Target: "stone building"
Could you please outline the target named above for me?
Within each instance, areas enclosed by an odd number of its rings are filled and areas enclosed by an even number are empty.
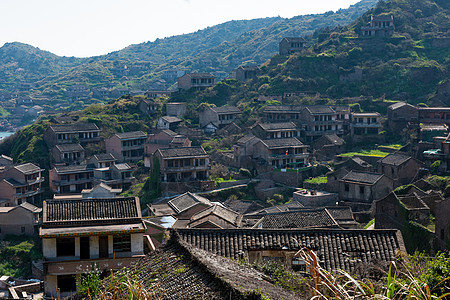
[[[372,203],[375,200],[381,199],[390,193],[393,189],[393,180],[382,174],[356,171],[351,171],[339,181],[339,196],[340,200],[352,202]]]
[[[178,83],[178,90],[182,91],[190,90],[188,89],[200,90],[213,86],[215,82],[215,79],[213,75],[209,73],[187,73],[177,79]]]
[[[258,123],[252,127],[252,133],[256,136],[261,139],[268,139],[287,138],[300,137],[300,128],[292,122],[283,122],[281,123]]]
[[[75,124],[68,124],[52,125],[45,131],[44,136],[44,140],[50,148],[58,144],[63,144],[78,143],[82,144],[91,143],[97,143],[101,140],[100,133],[100,129],[93,123],[77,123]]]
[[[131,132],[117,133],[109,138],[105,139],[105,144],[106,152],[111,153],[118,161],[123,162],[137,162],[143,160],[144,154],[144,145],[147,139],[147,135],[141,131],[133,131]]]
[[[52,148],[51,153],[53,161],[52,162],[56,164],[60,164],[63,163],[68,165],[75,164],[80,164],[84,162],[85,158],[85,151],[83,147],[79,144],[63,144],[61,145],[56,145]]]
[[[285,37],[280,41],[279,46],[279,54],[283,56],[290,55],[296,52],[298,52],[304,49],[306,45],[306,41],[304,38],[300,37]]]
[[[161,179],[165,182],[192,181],[201,180],[207,180],[209,177],[210,163],[208,155],[202,147],[183,147],[181,148],[158,149],[154,155],[159,160]]]
[[[266,164],[275,168],[294,168],[307,166],[309,155],[306,149],[310,146],[305,145],[296,138],[280,138],[282,139],[260,140],[254,145],[253,155],[253,159],[264,161]]]
[[[205,105],[200,109],[199,116],[199,122],[200,128],[203,128],[209,124],[213,124],[216,128],[221,128],[232,123],[236,121],[242,112],[238,108],[234,106],[211,107]]]
[[[43,169],[36,165],[31,163],[26,163],[13,166],[7,166],[0,170],[0,206],[16,206],[26,202],[35,203],[41,199],[41,195],[44,191],[41,184],[44,182],[44,177],[42,177],[42,173]]]
[[[417,107],[412,105],[405,102],[399,102],[389,106],[387,110],[387,115],[389,127],[392,131],[401,130],[407,127],[408,124],[418,124],[418,111]]]
[[[424,164],[420,161],[412,157],[405,155],[396,153],[392,153],[381,159],[377,162],[378,172],[384,174],[392,179],[394,184],[394,188],[404,185],[412,183],[417,178],[419,170]]]
[[[257,66],[239,66],[238,68],[234,70],[234,78],[240,81],[246,81],[250,79],[256,79],[259,74],[261,73],[261,69]]]
[[[393,15],[379,15],[377,16],[371,16],[370,23],[366,26],[362,26],[360,30],[362,36],[371,37],[388,37],[392,36],[394,29]]]
[[[56,291],[60,290],[60,297],[67,297],[74,294],[77,289],[77,280],[80,280],[82,274],[92,271],[93,264],[101,272],[121,269],[129,266],[138,259],[144,256],[143,235],[145,228],[143,224],[139,200],[136,196],[127,198],[69,200],[49,200],[43,202],[43,220],[39,235],[42,239],[42,244],[44,271],[44,284],[45,296],[54,298],[57,296]]]
[[[42,209],[37,207],[30,203],[25,202],[17,206],[4,207],[0,207],[0,237],[4,237],[6,235],[34,235],[37,231],[37,227],[39,223],[40,219],[40,214],[42,211]]]

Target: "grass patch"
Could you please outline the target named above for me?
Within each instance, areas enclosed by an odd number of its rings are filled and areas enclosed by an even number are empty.
[[[368,229],[369,227],[375,223],[375,219],[374,218],[370,220],[364,227],[364,229]]]
[[[315,184],[326,184],[327,182],[327,177],[325,176],[321,176],[313,178],[309,179],[306,179],[304,182]]]
[[[400,144],[392,144],[390,145],[385,145],[379,146],[379,147],[391,149],[395,150],[399,150],[404,146]]]
[[[352,157],[357,155],[366,156],[384,157],[388,155],[390,153],[379,150],[372,149],[374,150],[362,150],[358,152],[352,152],[344,153],[339,156],[344,157]]]

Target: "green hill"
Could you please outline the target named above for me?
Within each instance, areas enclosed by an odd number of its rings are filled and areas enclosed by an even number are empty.
[[[8,43],[0,48],[0,94],[7,100],[13,98],[17,95],[30,97],[47,110],[70,110],[81,109],[90,104],[114,99],[131,90],[163,89],[175,88],[174,82],[161,80],[164,71],[175,69],[204,72],[221,71],[229,72],[241,64],[260,64],[271,58],[278,50],[278,44],[283,36],[308,36],[318,29],[325,26],[333,27],[346,25],[375,5],[376,0],[363,0],[347,9],[321,14],[300,16],[288,19],[278,17],[249,20],[231,21],[188,34],[175,36],[130,46],[123,49],[106,55],[87,58],[61,57],[23,43]],[[89,95],[82,97],[71,97],[68,91],[70,87],[78,84],[84,85],[89,91]],[[108,95],[101,95],[102,89],[109,90]],[[5,107],[11,108],[12,104],[0,103]]]

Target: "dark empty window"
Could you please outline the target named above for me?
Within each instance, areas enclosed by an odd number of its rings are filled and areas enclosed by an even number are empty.
[[[344,187],[346,192],[350,191],[349,190],[349,184],[345,184]]]
[[[57,278],[57,285],[60,290],[60,292],[69,292],[76,291],[76,279],[75,275],[58,275]]]
[[[443,240],[444,240],[445,236],[445,234],[444,229],[441,229],[440,232],[440,239]]]
[[[113,251],[116,252],[131,252],[131,236],[129,235],[115,235],[117,236],[113,236]]]
[[[306,272],[306,263],[303,259],[298,257],[294,257],[292,260],[292,267],[293,271],[300,272]]]
[[[21,227],[21,233],[25,233],[25,227]]]
[[[364,194],[365,189],[363,188],[365,187],[361,186],[359,188],[360,194]]]
[[[57,238],[56,242],[57,250],[57,256],[75,256],[75,238]]]

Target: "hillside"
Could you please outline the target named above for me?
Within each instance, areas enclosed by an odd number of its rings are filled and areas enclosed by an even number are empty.
[[[448,2],[425,0],[392,0],[382,2],[359,18],[350,26],[331,31],[323,30],[317,33],[327,37],[320,42],[302,53],[286,58],[276,56],[265,67],[266,73],[270,78],[270,82],[265,91],[270,94],[278,94],[282,91],[316,91],[333,98],[362,96],[384,97],[397,100],[406,100],[413,103],[428,102],[431,98],[439,105],[446,105],[445,100],[433,98],[438,84],[449,78],[450,62],[449,48],[450,38],[448,31],[450,24]],[[362,37],[359,29],[370,21],[370,15],[393,15],[395,29],[392,37]],[[254,88],[260,89],[261,85]]]
[[[115,99],[134,90],[143,91],[150,89],[160,89],[175,88],[174,81],[162,78],[163,71],[176,69],[188,71],[210,72],[217,71],[229,72],[240,64],[260,64],[271,58],[278,50],[278,44],[283,36],[307,36],[323,26],[343,26],[353,21],[375,4],[376,0],[363,0],[349,8],[323,14],[300,16],[289,19],[277,17],[227,22],[188,34],[175,36],[130,46],[118,51],[106,55],[88,58],[60,57],[46,51],[21,43],[9,43],[0,48],[0,104],[10,112],[14,111],[15,99],[31,97],[35,104],[42,106],[46,110],[72,110],[81,109],[90,104]],[[78,94],[71,93],[71,86],[82,85],[86,90]]]

